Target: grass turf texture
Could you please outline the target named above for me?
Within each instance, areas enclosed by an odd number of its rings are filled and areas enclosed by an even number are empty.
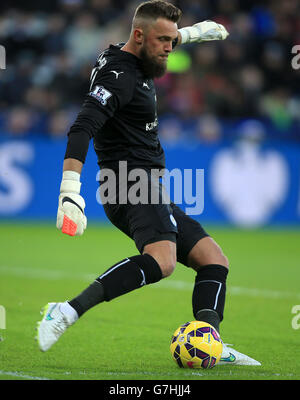
[[[56,344],[46,353],[40,352],[34,339],[36,322],[40,319],[39,309],[48,302],[70,299],[81,291],[101,273],[114,263],[128,256],[137,254],[134,243],[116,229],[106,226],[90,225],[83,236],[72,238],[62,234],[51,225],[1,224],[0,302],[6,308],[6,330],[0,330],[0,379],[7,379],[120,380],[148,380],[271,379],[300,379],[300,370],[298,358],[300,331],[292,328],[292,307],[300,302],[299,283],[300,279],[299,260],[300,256],[299,231],[285,230],[257,230],[249,231],[214,228],[208,229],[230,259],[230,270],[224,320],[221,326],[221,335],[225,343],[233,343],[236,349],[260,361],[261,367],[218,365],[210,370],[179,369],[172,359],[169,350],[171,335],[179,325],[193,319],[191,308],[191,297],[194,275],[193,271],[178,264],[174,275],[156,284],[145,287],[92,309],[64,334]]]

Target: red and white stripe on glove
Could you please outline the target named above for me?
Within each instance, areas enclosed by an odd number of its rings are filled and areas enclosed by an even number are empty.
[[[87,225],[87,219],[84,213],[85,206],[85,202],[83,198],[80,194],[81,183],[80,180],[80,174],[74,171],[64,171],[60,188],[59,203],[58,202],[57,220],[56,225],[62,232],[71,236],[82,235]]]

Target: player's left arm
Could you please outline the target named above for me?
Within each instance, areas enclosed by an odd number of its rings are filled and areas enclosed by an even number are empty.
[[[178,36],[176,40],[173,44],[173,47],[178,46],[182,44],[195,43],[201,43],[206,41],[221,40],[226,39],[229,34],[225,27],[221,24],[219,24],[213,21],[207,20],[202,22],[197,23],[192,26],[185,27],[178,29]]]

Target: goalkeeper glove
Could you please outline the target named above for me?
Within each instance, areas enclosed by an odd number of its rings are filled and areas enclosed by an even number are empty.
[[[56,225],[58,229],[62,230],[62,232],[71,236],[82,235],[87,225],[87,219],[84,214],[85,202],[81,195],[79,194],[81,185],[80,180],[80,174],[74,171],[63,171],[63,178],[61,183],[57,216],[57,221]]]
[[[200,43],[205,41],[218,40],[224,40],[229,34],[224,26],[213,21],[207,20],[202,22],[194,24],[193,26],[185,27],[178,30],[180,33],[182,38],[181,43],[184,44],[196,42]]]

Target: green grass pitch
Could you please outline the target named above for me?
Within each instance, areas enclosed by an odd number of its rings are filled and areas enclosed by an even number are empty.
[[[260,361],[263,365],[259,367],[231,366],[217,366],[210,370],[179,369],[172,359],[169,350],[171,335],[179,325],[193,319],[191,308],[191,297],[194,275],[192,271],[179,264],[172,276],[154,285],[147,286],[107,303],[103,303],[90,310],[60,338],[58,342],[46,353],[40,352],[34,339],[36,322],[40,319],[39,309],[48,302],[70,300],[111,265],[128,256],[137,254],[134,243],[114,227],[90,225],[83,236],[71,238],[60,233],[53,224],[15,224],[1,223],[0,228],[0,303],[6,309],[6,329],[0,329],[0,379],[107,380],[172,380],[247,379],[298,380],[300,376],[299,348],[300,338],[299,320],[291,309],[300,303],[300,267],[300,233],[296,230],[245,230],[211,227],[206,227],[230,259],[230,270],[227,287],[227,299],[221,333],[224,342],[233,344],[236,349]]]

